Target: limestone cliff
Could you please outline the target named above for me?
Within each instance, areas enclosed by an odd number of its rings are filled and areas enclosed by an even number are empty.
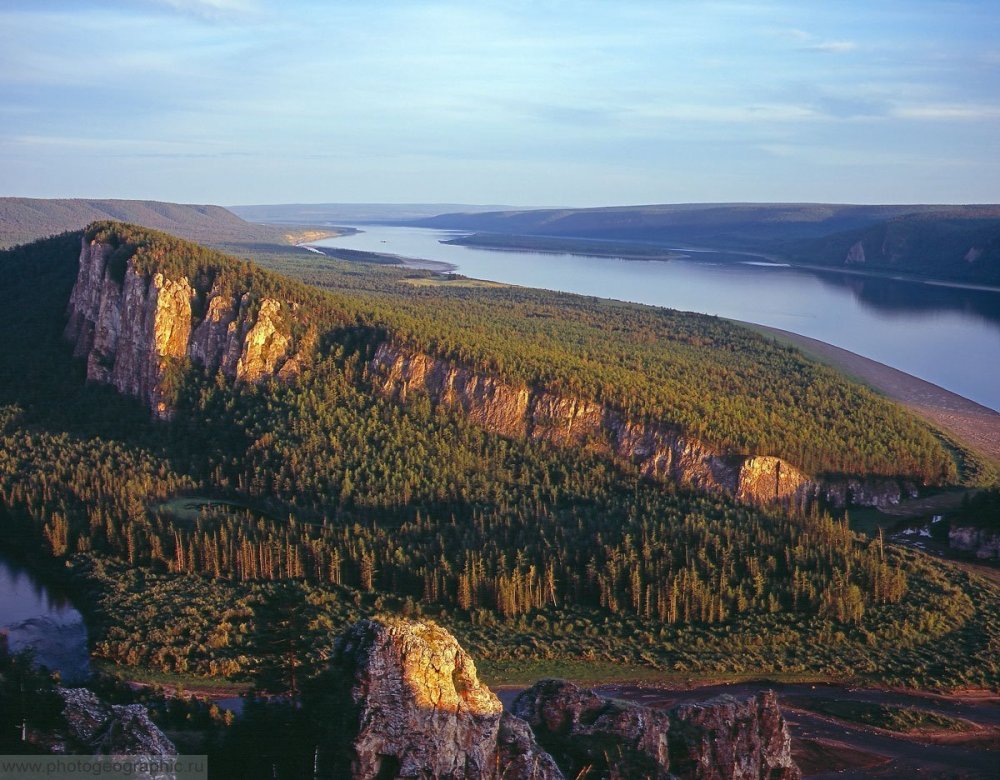
[[[65,336],[74,346],[74,354],[86,360],[87,380],[113,385],[118,391],[142,399],[159,418],[171,416],[170,368],[186,359],[239,381],[255,382],[270,376],[288,378],[298,372],[307,352],[308,338],[296,349],[290,337],[290,305],[268,297],[254,303],[249,295],[230,292],[215,286],[201,293],[187,277],[169,278],[160,272],[142,273],[132,257],[127,262],[120,280],[109,263],[116,247],[83,237],[77,279],[69,301]]]
[[[558,445],[581,447],[634,464],[645,477],[671,481],[696,489],[726,493],[740,500],[759,505],[774,502],[801,504],[821,495],[837,507],[850,503],[877,505],[898,503],[903,493],[913,493],[915,488],[893,479],[817,481],[777,457],[765,455],[735,455],[720,452],[672,426],[630,421],[617,411],[596,402],[568,397],[474,372],[440,359],[386,342],[378,348],[369,366],[372,379],[382,393],[403,400],[413,393],[426,393],[433,401],[462,411],[471,421],[501,435],[542,440]]]
[[[142,704],[120,705],[110,705],[101,700],[91,691],[85,688],[58,688],[58,692],[65,704],[62,714],[66,724],[68,737],[73,748],[85,750],[97,755],[120,755],[173,756],[177,754],[177,748],[152,721],[146,708]]]

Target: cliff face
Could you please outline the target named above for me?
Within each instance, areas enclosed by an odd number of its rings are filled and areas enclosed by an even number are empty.
[[[266,297],[253,312],[248,295],[234,296],[215,288],[200,296],[187,278],[171,279],[158,272],[148,276],[139,272],[131,259],[127,263],[122,281],[116,279],[107,265],[113,249],[110,245],[83,240],[78,273],[67,311],[66,338],[74,344],[74,354],[86,360],[88,380],[110,384],[123,393],[143,399],[157,417],[169,418],[171,411],[167,379],[171,363],[187,359],[239,381],[255,381],[274,375],[285,379],[297,373],[304,358],[304,349],[293,355],[283,302]]]
[[[81,747],[97,755],[126,755],[173,756],[177,754],[177,748],[152,721],[146,708],[140,704],[124,705],[110,705],[102,701],[90,690],[83,688],[59,688],[58,692],[65,702],[63,713],[67,728],[67,736],[77,748]]]
[[[462,411],[471,421],[493,432],[513,438],[526,437],[564,446],[575,446],[611,456],[636,465],[644,476],[673,482],[697,489],[726,493],[742,501],[760,505],[773,502],[800,503],[820,495],[839,507],[849,503],[880,505],[898,503],[903,493],[916,490],[895,480],[856,480],[819,483],[778,457],[729,455],[716,451],[704,443],[669,426],[629,421],[620,413],[595,402],[563,396],[476,373],[431,356],[407,350],[388,342],[379,346],[369,366],[374,383],[382,393],[403,401],[413,392],[426,392],[433,401]]]
[[[542,743],[555,757],[568,777],[578,777],[586,773],[587,767],[597,776],[617,780],[639,777],[663,780],[672,779],[668,741],[670,717],[667,712],[648,709],[623,702],[606,700],[569,682],[549,679],[541,681],[519,695],[512,706],[515,715],[527,722]]]

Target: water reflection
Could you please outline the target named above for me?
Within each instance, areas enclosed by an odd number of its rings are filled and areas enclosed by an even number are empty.
[[[461,233],[417,228],[365,226],[362,233],[318,242],[325,245],[451,263],[464,275],[507,283],[636,302],[710,314],[777,327],[824,341],[905,371],[992,408],[1000,408],[1000,293],[987,291],[804,269],[761,262],[760,257],[730,252],[682,250],[688,258],[663,262],[536,252],[512,252],[439,243]]]
[[[52,670],[58,670],[64,682],[79,683],[89,677],[90,670],[86,628],[81,614],[72,604],[67,594],[57,587],[45,584],[28,569],[11,558],[0,555],[0,633],[5,634],[11,651],[16,652],[29,648],[34,650],[36,661]]]
[[[925,284],[872,277],[867,277],[828,272],[814,272],[826,285],[849,290],[858,302],[880,313],[887,314],[914,314],[956,312],[977,320],[985,326],[1000,329],[1000,295],[989,291],[932,284]]]

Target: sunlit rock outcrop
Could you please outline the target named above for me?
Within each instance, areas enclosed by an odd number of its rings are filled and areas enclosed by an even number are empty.
[[[478,679],[473,661],[449,632],[438,625],[392,617],[360,621],[339,638],[323,693],[329,740],[319,753],[321,774],[358,780],[411,777],[457,780],[553,780],[586,776],[610,780],[696,778],[755,780],[797,780],[802,776],[791,758],[789,734],[772,692],[737,699],[729,696],[663,710],[607,699],[562,680],[544,680],[517,695],[511,713],[505,713],[498,698]]]
[[[88,380],[112,385],[122,393],[140,398],[162,419],[172,415],[170,371],[188,360],[238,381],[254,382],[275,375],[283,379],[296,375],[305,359],[301,348],[296,352],[288,335],[291,305],[268,297],[254,303],[248,294],[213,288],[201,296],[188,278],[168,278],[161,272],[141,273],[132,258],[127,261],[120,281],[108,266],[114,246],[83,238],[77,279],[68,304],[65,336],[74,346],[74,354],[86,360]]]
[[[393,618],[357,622],[339,641],[332,665],[333,673],[344,677],[344,686],[329,703],[328,710],[340,721],[333,726],[339,744],[329,754],[333,776],[363,780],[386,777],[459,778],[491,780],[555,780],[563,777],[550,756],[538,748],[527,726],[504,712],[499,699],[478,678],[473,661],[448,631],[434,624]]]
[[[913,486],[887,478],[820,480],[809,476],[782,459],[773,456],[726,454],[670,425],[628,420],[621,412],[593,401],[565,396],[475,372],[442,359],[384,342],[379,346],[369,366],[374,383],[383,394],[405,401],[412,394],[426,393],[434,402],[459,410],[473,422],[499,435],[548,441],[559,446],[571,446],[605,454],[637,466],[644,476],[712,492],[721,492],[755,505],[774,503],[802,505],[821,495],[835,507],[848,504],[893,505],[916,490]]]

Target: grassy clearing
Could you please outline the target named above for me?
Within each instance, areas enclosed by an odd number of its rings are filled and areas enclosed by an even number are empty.
[[[251,684],[246,681],[162,671],[142,666],[124,667],[104,660],[94,659],[91,664],[97,672],[128,682],[151,686],[164,686],[182,690],[206,692],[219,695],[224,694],[237,695],[251,689]]]
[[[202,512],[217,507],[229,507],[237,509],[250,509],[249,504],[240,501],[214,498],[198,495],[177,496],[153,507],[153,511],[171,516],[175,521],[190,525],[197,521]]]

